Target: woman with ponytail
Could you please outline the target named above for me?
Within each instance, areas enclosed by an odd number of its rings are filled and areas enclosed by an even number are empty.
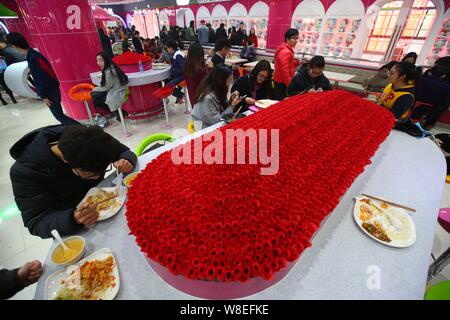
[[[415,65],[408,62],[399,62],[392,67],[389,73],[389,83],[385,88],[382,94],[378,100],[378,103],[392,112],[396,119],[406,119],[410,116],[410,111],[414,105],[416,95],[418,91],[419,81],[421,75],[421,71]]]

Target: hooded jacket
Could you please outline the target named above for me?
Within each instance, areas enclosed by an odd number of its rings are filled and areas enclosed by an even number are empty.
[[[277,49],[275,56],[275,70],[273,80],[278,83],[282,83],[288,86],[295,73],[296,69],[298,65],[298,61],[294,59],[294,52],[292,47],[286,43],[282,43]]]
[[[51,238],[51,230],[56,229],[63,236],[78,232],[83,226],[76,223],[74,216],[74,209],[90,189],[102,181],[103,177],[96,180],[86,180],[75,175],[69,165],[65,163],[51,151],[49,143],[58,141],[65,129],[65,125],[55,125],[41,128],[27,134],[14,144],[10,151],[11,156],[16,160],[10,171],[10,176],[16,203],[21,213],[24,224],[29,230],[31,234],[46,238]],[[116,140],[115,151],[116,156],[110,162],[114,162],[120,159],[126,159],[134,166],[138,159],[127,147]]]

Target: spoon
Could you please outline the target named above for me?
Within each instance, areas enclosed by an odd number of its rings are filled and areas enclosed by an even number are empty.
[[[59,243],[63,248],[66,251],[70,250],[69,246],[68,248],[67,246],[62,239],[59,234],[57,230],[55,229],[54,228],[51,232],[51,233],[53,236]]]

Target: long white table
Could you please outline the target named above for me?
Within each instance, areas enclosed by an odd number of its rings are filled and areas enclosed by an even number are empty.
[[[417,139],[399,131],[392,131],[388,138],[380,147],[372,159],[372,163],[354,182],[341,199],[340,203],[322,224],[312,241],[312,246],[304,252],[302,256],[286,277],[271,287],[257,294],[247,297],[249,299],[422,299],[425,289],[428,267],[446,172],[446,164],[443,155],[434,143],[428,139]],[[134,237],[129,235],[124,208],[117,215],[80,234],[86,239],[86,255],[105,247],[110,248],[115,255],[120,273],[120,289],[116,299],[189,299],[196,298],[179,291],[166,283],[150,268],[135,242]],[[385,246],[366,236],[355,223],[353,217],[353,198],[363,193],[374,194],[418,209],[412,216],[416,224],[417,242],[409,248],[398,249]],[[222,122],[141,156],[138,162],[138,169],[142,169],[160,154],[176,146],[224,125]],[[59,269],[51,263],[50,256],[47,256],[43,274],[38,284],[35,299],[43,299],[45,281],[48,276]],[[379,276],[379,287],[370,285],[373,276]],[[106,179],[103,185],[109,185],[111,179]]]

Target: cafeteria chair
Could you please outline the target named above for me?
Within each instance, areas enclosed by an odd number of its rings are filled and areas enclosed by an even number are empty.
[[[182,88],[183,90],[184,97],[185,111],[184,113],[186,114],[190,114],[189,108],[188,105],[188,100],[189,98],[187,88],[187,84],[185,80],[183,80],[177,84],[177,86]]]
[[[240,77],[244,76],[245,72],[245,68],[243,66],[239,66],[238,69],[239,75]]]
[[[166,119],[166,128],[170,129],[172,126],[169,121],[168,104],[168,97],[172,94],[174,87],[169,85],[160,88],[154,91],[153,94],[154,97],[163,101],[164,110]]]
[[[92,100],[91,95],[92,90],[96,87],[92,84],[88,83],[82,83],[75,85],[69,89],[68,94],[69,98],[74,101],[83,102],[88,116],[91,124],[94,125],[94,121],[92,115],[88,102],[91,98]]]
[[[135,151],[136,156],[140,156],[145,153],[153,150],[162,146],[167,142],[171,142],[175,141],[175,138],[169,134],[163,133],[155,133],[143,139],[136,148]],[[147,149],[148,146],[158,141],[164,143],[158,143],[154,145]]]
[[[428,273],[428,281],[442,271],[450,262],[450,247],[442,254],[430,265]],[[450,208],[441,208],[439,212],[438,218],[438,222],[445,231],[450,234]]]
[[[432,104],[419,101],[416,101],[416,102],[411,110],[410,114],[410,118],[412,122],[417,123],[423,121],[427,116],[433,110],[433,106]]]
[[[450,281],[444,281],[433,286],[428,290],[427,291],[425,295],[425,300],[450,300]]]

